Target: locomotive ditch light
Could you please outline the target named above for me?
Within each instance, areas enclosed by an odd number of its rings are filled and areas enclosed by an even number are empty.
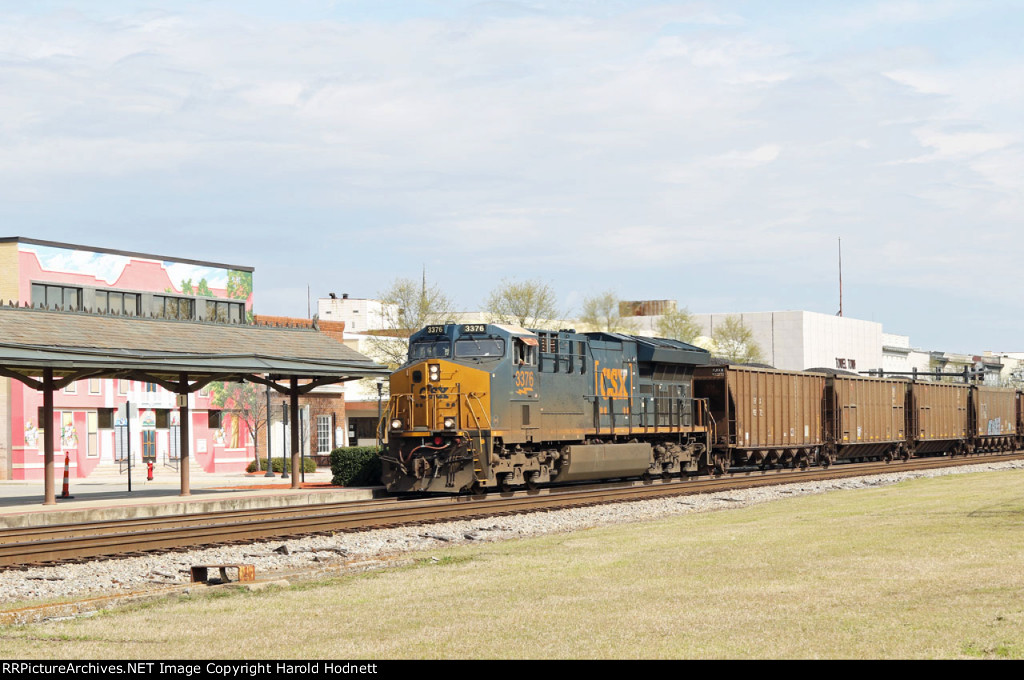
[[[437,364],[430,364],[428,368],[429,372],[429,381],[435,382],[440,380],[440,366]]]
[[[391,421],[390,425],[392,430],[401,430],[403,427],[403,420],[395,418]]]
[[[455,429],[456,424],[454,418],[450,417],[445,417],[443,421],[443,426],[445,430],[451,430]]]

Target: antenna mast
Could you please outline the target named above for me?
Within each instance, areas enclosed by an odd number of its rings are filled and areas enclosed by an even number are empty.
[[[838,240],[839,264],[839,309],[838,316],[843,317],[842,292],[842,267],[841,244],[841,237]]]

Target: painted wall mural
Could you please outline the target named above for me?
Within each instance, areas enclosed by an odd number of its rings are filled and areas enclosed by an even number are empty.
[[[116,254],[24,243],[19,243],[19,265],[21,269],[21,294],[24,299],[30,299],[28,288],[33,280],[75,284],[93,287],[206,296],[248,301],[246,307],[251,310],[252,294],[252,272],[202,265]]]

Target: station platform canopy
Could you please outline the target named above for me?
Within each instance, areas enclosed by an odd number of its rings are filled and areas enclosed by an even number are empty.
[[[298,485],[298,396],[319,386],[368,377],[386,377],[391,371],[315,328],[185,321],[53,310],[0,305],[0,376],[10,377],[44,393],[44,410],[52,407],[52,393],[75,381],[91,378],[123,378],[155,383],[180,395],[190,394],[215,381],[253,382],[263,384],[291,398],[292,416],[293,487]],[[53,440],[45,436],[46,504],[56,503],[53,485]],[[188,495],[188,437],[187,418],[181,418],[182,495]]]

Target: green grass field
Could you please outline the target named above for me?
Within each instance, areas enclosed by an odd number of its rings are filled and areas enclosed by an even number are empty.
[[[1024,658],[1024,470],[935,477],[887,487],[792,498],[765,505],[509,542],[455,547],[424,553],[413,567],[355,575],[334,581],[255,593],[234,593],[158,603],[101,613],[95,617],[7,628],[0,631],[0,658],[168,658],[489,659]]]

